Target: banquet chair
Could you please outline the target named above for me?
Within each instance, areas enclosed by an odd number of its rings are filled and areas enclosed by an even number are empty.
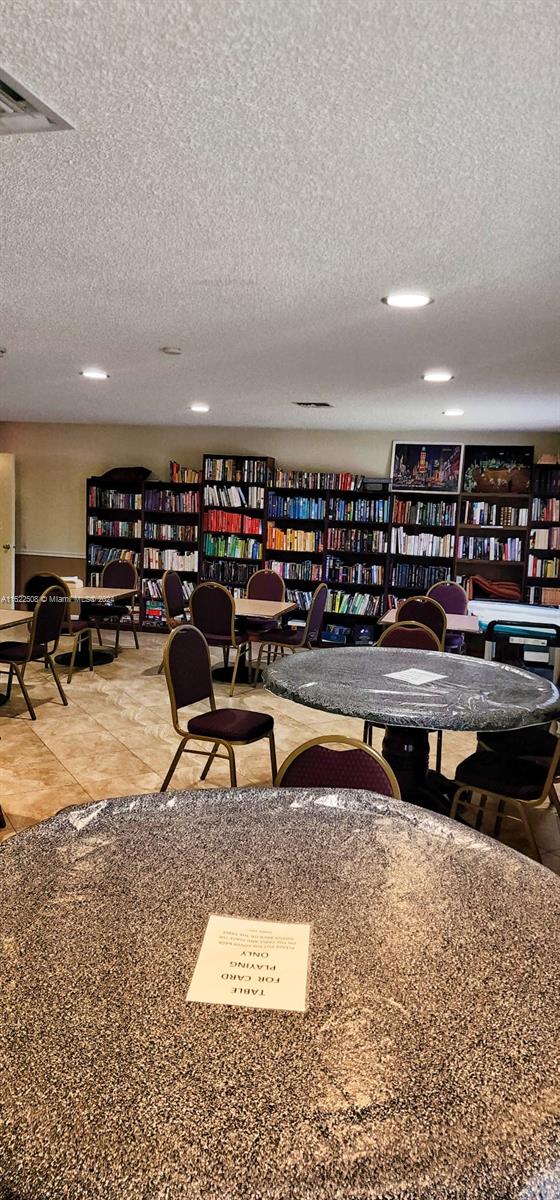
[[[438,602],[448,615],[466,615],[468,610],[468,601],[465,589],[459,584],[450,580],[434,583],[427,591],[427,596]],[[447,652],[462,653],[465,645],[464,633],[446,631],[444,648]]]
[[[376,644],[377,647],[392,648],[402,648],[441,651],[441,644],[434,631],[416,621],[404,621],[388,626],[381,634]],[[367,720],[364,722],[363,737],[364,743],[371,747],[373,740],[373,724]],[[441,767],[442,747],[442,730],[437,732],[436,770],[440,771]]]
[[[228,666],[230,648],[234,649],[236,653],[229,694],[233,696],[241,655],[249,649],[248,635],[237,633],[235,627],[235,602],[229,590],[220,583],[207,581],[199,584],[194,589],[190,598],[190,610],[192,623],[203,635],[208,645],[222,648],[224,667]]]
[[[51,672],[63,704],[67,706],[68,702],[59,679],[53,659],[53,655],[57,648],[67,608],[68,592],[64,586],[54,585],[45,590],[39,597],[34,608],[28,642],[8,641],[0,642],[0,662],[9,666],[6,700],[10,698],[14,674],[17,679],[32,721],[37,718],[23,678],[29,661],[44,660]]]
[[[402,600],[397,607],[395,619],[395,623],[414,621],[430,628],[436,635],[440,643],[439,649],[443,650],[445,645],[445,639],[447,628],[447,620],[445,611],[439,603],[431,597],[420,595]]]
[[[258,676],[261,669],[262,652],[267,649],[270,656],[270,650],[275,649],[275,657],[279,650],[288,647],[294,654],[297,649],[310,649],[319,641],[324,613],[328,595],[328,589],[326,583],[322,583],[314,590],[304,627],[289,626],[272,631],[251,634],[251,643],[260,643],[258,655],[253,675],[253,687],[256,687]]]
[[[24,586],[25,605],[30,611],[34,610],[37,601],[47,588],[53,586],[62,588],[66,593],[68,598],[61,631],[62,635],[67,635],[73,638],[72,648],[67,677],[67,684],[71,683],[75,665],[76,656],[83,642],[86,642],[89,661],[89,670],[93,671],[94,667],[93,660],[92,625],[89,619],[84,619],[80,608],[80,615],[76,617],[71,616],[70,603],[70,593],[67,583],[59,576],[47,573],[38,573],[30,578]]]
[[[281,787],[330,787],[367,790],[400,799],[399,785],[391,767],[378,752],[354,738],[341,735],[321,735],[303,743],[288,756],[280,768],[275,780],[275,785]],[[330,744],[347,747],[343,750],[330,748]]]
[[[457,787],[453,797],[450,813],[450,818],[457,818],[460,809],[472,809],[476,815],[475,827],[479,830],[488,798],[497,801],[500,821],[505,819],[521,820],[530,849],[538,862],[542,861],[529,817],[531,810],[540,806],[549,798],[560,820],[560,803],[554,785],[554,780],[558,775],[560,760],[560,737],[555,737],[555,749],[547,764],[541,764],[533,760],[498,754],[491,751],[477,751],[461,762],[456,769],[455,780]],[[514,810],[514,814],[504,811],[509,804]]]
[[[177,572],[172,570],[166,570],[163,575],[161,583],[161,588],[164,607],[165,620],[170,633],[174,628],[186,624],[189,618],[185,608],[185,599],[182,582]],[[158,675],[164,670],[163,659],[158,669]]]
[[[136,649],[139,649],[137,631],[134,621],[134,600],[138,591],[138,574],[135,566],[126,560],[112,560],[103,567],[100,587],[130,588],[131,603],[125,598],[104,604],[100,602],[83,602],[84,616],[90,620],[96,630],[99,643],[102,646],[101,629],[115,629],[115,638],[114,653],[118,653],[122,619],[130,617],[130,626],[134,639]]]
[[[285,601],[285,581],[278,572],[266,569],[255,571],[249,578],[246,591],[246,598],[252,600],[258,599],[268,601]],[[246,622],[248,632],[261,632],[279,627],[277,619],[249,617]]]
[[[208,758],[200,778],[204,781],[215,758],[229,759],[231,787],[237,786],[236,766],[234,747],[251,744],[264,738],[269,740],[272,780],[277,772],[274,732],[274,718],[268,714],[242,709],[216,708],[208,643],[201,631],[194,626],[184,626],[174,630],[168,638],[164,651],[164,667],[171,705],[173,725],[181,740],[160,790],[165,792],[183,752],[201,754]],[[184,729],[180,723],[179,710],[203,700],[209,700],[209,711],[191,718]],[[209,743],[210,751],[186,749],[191,741]],[[226,754],[217,753],[220,746],[225,746]]]

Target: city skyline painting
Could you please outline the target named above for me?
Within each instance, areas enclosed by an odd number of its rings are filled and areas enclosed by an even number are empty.
[[[393,442],[393,447],[390,482],[391,491],[402,490],[447,494],[459,492],[463,446],[459,444]]]

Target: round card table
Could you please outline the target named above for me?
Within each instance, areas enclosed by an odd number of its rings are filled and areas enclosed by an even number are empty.
[[[359,647],[311,651],[283,660],[267,670],[264,682],[271,691],[304,705],[363,719],[386,729],[382,751],[396,773],[403,797],[445,812],[448,802],[432,772],[428,780],[429,731],[442,730],[497,731],[548,722],[560,716],[560,696],[555,686],[543,678],[514,667],[465,656],[410,649]]]
[[[449,820],[373,793],[241,789],[216,792],[203,790],[114,800],[70,810],[5,842],[0,851],[0,897],[3,943],[2,984],[0,1196],[22,1200],[432,1200],[556,1200],[560,1194],[560,1056],[556,1016],[559,1008],[560,884],[552,872]],[[187,992],[210,914],[312,925],[306,1012],[294,1012],[188,1002]]]

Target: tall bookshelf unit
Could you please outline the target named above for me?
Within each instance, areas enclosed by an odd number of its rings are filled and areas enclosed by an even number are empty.
[[[308,611],[313,591],[324,577],[325,522],[327,509],[326,496],[317,474],[306,472],[277,472],[274,485],[268,489],[267,506],[266,566],[276,571],[285,579],[287,599],[298,605],[297,617],[303,619]]]
[[[560,464],[535,464],[533,471],[533,493],[531,502],[525,597],[528,602],[537,604],[560,605]]]
[[[100,477],[92,477],[87,480],[86,503],[86,548],[87,582],[94,585],[98,584],[104,564],[114,560],[125,560],[131,562],[141,573],[143,509],[143,484],[135,484],[126,489],[124,484],[116,484],[112,487],[107,480]]]
[[[148,480],[144,485],[142,589],[144,619],[148,628],[161,626],[164,622],[164,610],[161,583],[164,572],[169,569],[176,571],[181,579],[186,602],[198,580],[199,560],[200,506],[200,483],[166,482]]]
[[[425,593],[435,583],[453,578],[457,520],[457,495],[426,495],[413,492],[399,491],[392,494],[391,522],[387,588],[388,605],[393,607],[408,596]]]
[[[468,493],[462,492],[460,498],[460,506],[455,567],[455,578],[465,587],[471,575],[479,575],[516,584],[522,597],[527,554],[527,536],[530,501],[530,494]]]
[[[265,563],[266,517],[266,498],[268,488],[273,479],[274,459],[263,456],[224,456],[205,454],[203,460],[202,484],[203,488],[202,504],[200,578],[222,583],[232,589],[234,595],[244,594],[249,577]]]
[[[389,528],[390,500],[387,480],[379,483],[374,490],[330,488],[327,495],[327,518],[324,578],[328,585],[327,618],[332,621],[354,624],[358,621],[370,622],[383,613],[384,605]]]

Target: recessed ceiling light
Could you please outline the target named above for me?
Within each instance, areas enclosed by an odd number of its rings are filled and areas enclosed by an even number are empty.
[[[425,372],[422,377],[424,381],[428,382],[441,383],[449,382],[454,378],[451,372],[444,369],[432,369]]]
[[[160,351],[166,355],[177,356],[182,354],[182,348],[175,346],[163,346]]]
[[[443,415],[448,416],[460,416],[464,415],[464,410],[459,408],[451,408],[453,409],[443,410]]]
[[[427,293],[402,291],[403,292],[393,292],[382,298],[382,302],[391,307],[404,308],[418,308],[423,307],[433,302],[433,300]]]
[[[83,369],[80,373],[84,378],[94,380],[105,380],[109,378],[108,373],[101,369],[92,367]]]
[[[191,412],[200,413],[205,413],[209,411],[209,405],[205,403],[201,402],[196,402],[190,405]]]

